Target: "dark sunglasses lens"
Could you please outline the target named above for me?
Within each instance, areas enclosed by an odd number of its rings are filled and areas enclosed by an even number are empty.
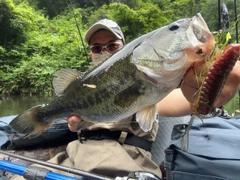
[[[92,48],[91,46],[91,51],[94,53],[101,53],[102,49],[102,46],[93,46]]]
[[[107,46],[107,50],[112,52],[118,50],[118,49],[120,45],[116,43],[112,43]]]

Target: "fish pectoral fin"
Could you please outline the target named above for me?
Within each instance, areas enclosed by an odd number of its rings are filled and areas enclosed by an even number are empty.
[[[136,120],[139,124],[139,125],[143,131],[147,132],[151,130],[152,128],[152,126],[157,117],[158,112],[156,104],[151,106],[146,107],[140,111],[136,113]]]
[[[55,76],[52,82],[55,92],[56,95],[63,94],[64,91],[69,85],[71,83],[74,81],[84,73],[81,72],[73,69],[67,68],[66,69],[62,69],[57,71],[54,75]]]
[[[9,124],[12,129],[19,133],[24,135],[30,139],[40,135],[41,134],[47,129],[51,126],[54,121],[45,121],[38,116],[38,109],[41,108],[42,105],[38,105],[28,110],[14,118]]]

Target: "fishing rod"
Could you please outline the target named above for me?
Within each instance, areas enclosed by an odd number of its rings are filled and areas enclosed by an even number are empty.
[[[81,178],[77,178],[64,175],[52,172],[51,171],[44,168],[31,166],[27,167],[27,166],[20,165],[3,160],[0,160],[0,169],[19,175],[23,176],[25,179],[30,180],[39,180],[41,179],[48,180],[85,180]]]
[[[73,5],[71,0],[68,0],[68,1],[71,6],[72,11],[76,25],[78,31],[81,41],[81,42],[83,46],[84,52],[87,58],[87,60],[89,60],[89,56],[88,55],[84,44],[83,37],[82,37],[78,22],[77,23],[76,15],[75,14]]]
[[[0,153],[13,157],[27,161],[38,164],[52,168],[66,172],[71,173],[75,175],[84,176],[90,179],[101,180],[114,180],[111,178],[94,174],[79,170],[74,168],[63,166],[48,162],[46,162],[39,160],[28,157],[22,156],[12,153],[1,150],[0,149]],[[25,168],[19,166],[19,167],[21,171]],[[16,173],[19,174],[19,172]]]
[[[236,29],[236,43],[238,43],[238,24],[237,11],[237,5],[236,0],[234,0],[234,11],[235,15]]]
[[[59,165],[48,162],[46,162],[23,156],[18,155],[8,152],[1,150],[0,149],[0,153],[13,157],[27,161],[45,166],[59,170],[77,175],[82,177],[77,178],[64,175],[58,173],[50,172],[52,171],[41,167],[33,166],[25,166],[13,163],[6,160],[0,160],[0,170],[6,171],[23,176],[25,178],[28,180],[42,180],[40,179],[49,180],[102,180],[160,180],[162,179],[152,173],[144,171],[134,171],[129,173],[128,176],[112,178],[108,177],[85,172],[78,169],[73,168]]]

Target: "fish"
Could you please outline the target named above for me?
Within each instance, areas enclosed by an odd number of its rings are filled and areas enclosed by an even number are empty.
[[[152,130],[152,124],[156,119],[158,112],[156,104],[160,101],[172,91],[179,86],[188,68],[196,61],[205,61],[207,57],[212,51],[214,44],[214,38],[201,14],[197,13],[196,15],[190,18],[180,19],[168,25],[159,28],[141,36],[126,45],[126,46],[92,69],[85,72],[81,72],[71,69],[61,69],[54,74],[53,85],[56,95],[49,103],[35,106],[19,115],[10,122],[11,128],[29,138],[37,137],[52,125],[55,120],[67,118],[72,115],[80,116],[88,125],[99,123],[115,122],[135,114],[135,118],[142,130],[146,132]]]

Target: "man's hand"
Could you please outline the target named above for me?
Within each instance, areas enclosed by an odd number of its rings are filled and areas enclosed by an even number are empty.
[[[201,86],[203,82],[203,78],[200,77],[201,72],[204,65],[204,62],[195,62],[191,68],[189,68],[189,69],[185,75],[183,83],[181,88],[182,92],[186,98],[191,104],[195,101],[199,94],[198,90],[200,86]],[[222,90],[220,95],[217,100],[214,106],[215,107],[219,107],[225,104],[231,100],[233,98],[240,88],[240,63],[238,60],[237,62],[230,73]]]
[[[68,121],[68,126],[70,131],[75,132],[75,131],[78,126],[78,124],[83,120],[79,117],[74,115],[72,116],[71,116],[67,119]]]

